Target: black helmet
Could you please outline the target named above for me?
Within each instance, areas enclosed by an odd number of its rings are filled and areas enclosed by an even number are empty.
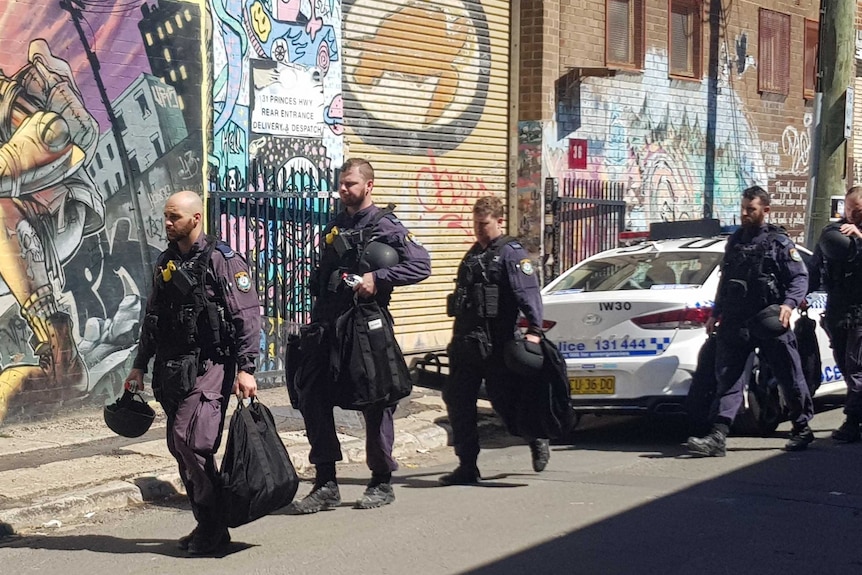
[[[749,322],[749,332],[755,337],[761,339],[770,339],[778,337],[782,335],[788,330],[779,319],[780,315],[780,306],[777,304],[772,304],[754,315]]]
[[[123,394],[114,404],[106,405],[103,410],[104,421],[110,429],[119,435],[132,438],[141,436],[149,429],[155,417],[155,412],[139,395],[126,390]]]
[[[366,246],[359,263],[359,273],[363,273],[391,267],[399,263],[399,257],[394,248],[384,243],[376,241],[371,241]]]
[[[520,338],[516,338],[506,343],[504,350],[504,362],[507,368],[516,373],[526,376],[536,375],[542,369],[544,361],[544,355],[540,344],[534,343]]]
[[[838,226],[832,225],[827,225],[820,234],[819,245],[824,256],[827,260],[840,261],[850,261],[852,252],[852,241],[850,237],[841,233]]]

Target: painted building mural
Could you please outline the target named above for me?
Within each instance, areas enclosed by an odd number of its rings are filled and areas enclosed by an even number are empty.
[[[369,158],[375,164],[375,200],[378,204],[395,203],[397,215],[430,252],[434,274],[420,285],[400,288],[395,292],[392,308],[397,323],[399,343],[406,350],[442,349],[451,337],[451,319],[445,315],[445,294],[450,290],[456,266],[473,239],[471,207],[479,196],[507,194],[509,151],[509,3],[499,0],[436,0],[418,3],[392,0],[344,0],[344,103],[348,121],[345,135],[351,154]]]
[[[208,158],[213,185],[211,192],[253,192],[256,200],[235,199],[220,222],[222,230],[241,230],[247,233],[223,234],[237,251],[248,254],[256,269],[264,301],[265,328],[261,340],[263,363],[257,369],[264,371],[283,368],[285,333],[308,321],[311,300],[307,290],[302,289],[312,268],[312,254],[317,250],[318,228],[327,218],[323,211],[328,204],[320,198],[335,190],[336,168],[343,163],[343,102],[341,92],[341,3],[336,1],[282,0],[209,0],[213,21],[212,55],[213,148]],[[271,209],[259,211],[254,204],[264,200]],[[297,212],[311,214],[309,218],[292,219]],[[275,212],[285,217],[272,218]]]
[[[151,262],[164,245],[160,213],[164,199],[176,189],[202,190],[201,77],[200,56],[202,17],[199,3],[162,0],[160,4],[100,2],[47,4],[7,1],[0,15],[0,38],[5,49],[0,52],[0,218],[0,334],[0,418],[51,411],[89,401],[101,402],[113,398],[120,388],[138,333],[143,299],[149,290]],[[95,72],[89,60],[99,61]]]
[[[763,140],[738,91],[747,69],[754,69],[754,58],[746,53],[742,42],[743,55],[722,52],[718,92],[715,97],[715,157],[711,207],[707,205],[708,82],[682,82],[669,79],[666,51],[652,48],[647,54],[643,73],[603,78],[587,78],[557,101],[557,121],[544,125],[543,163],[549,177],[620,182],[626,187],[627,228],[636,231],[646,230],[650,222],[698,219],[708,212],[726,224],[739,223],[739,195],[744,188],[757,184],[768,188],[776,203],[770,220],[786,227],[793,238],[801,240],[809,161],[811,114],[806,112],[796,125],[787,125],[778,141]],[[567,164],[568,138],[588,139],[588,170],[569,170]]]
[[[278,0],[144,0],[132,2],[62,0],[59,5],[10,0],[0,10],[0,200],[0,334],[0,419],[45,414],[87,402],[98,404],[115,399],[131,362],[156,255],[166,246],[161,208],[169,195],[183,188],[205,193],[248,192],[272,194],[271,207],[316,214],[322,210],[342,160],[343,108],[341,92],[341,7],[338,1]],[[232,239],[235,248],[250,255],[268,296],[292,279],[295,286],[308,274],[315,233],[308,221],[258,217],[245,210],[218,218],[219,227],[246,230]],[[309,303],[296,293],[288,305],[288,316],[269,308],[284,302],[268,297],[260,345],[273,358],[283,355],[274,343],[286,323],[301,321]],[[274,360],[260,370],[282,367]]]

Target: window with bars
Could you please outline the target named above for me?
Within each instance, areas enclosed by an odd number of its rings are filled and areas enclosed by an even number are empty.
[[[606,27],[605,44],[606,62],[608,66],[613,67],[636,69],[643,69],[644,51],[644,0],[606,0]]]
[[[815,96],[817,72],[817,55],[819,39],[819,22],[805,19],[804,44],[804,65],[803,88],[803,97],[806,99],[811,99]]]
[[[760,92],[784,95],[789,95],[790,74],[790,15],[784,14],[767,9],[759,8],[758,63],[758,88]]]
[[[697,78],[701,77],[702,55],[701,49],[702,41],[702,5],[700,0],[669,0],[669,25],[668,33],[669,55],[669,72],[671,76],[691,78]]]

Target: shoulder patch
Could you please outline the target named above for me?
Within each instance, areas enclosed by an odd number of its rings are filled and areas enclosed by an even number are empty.
[[[800,262],[802,261],[802,257],[801,255],[796,248],[790,248],[789,253],[790,257],[793,261]]]
[[[534,274],[534,266],[529,258],[525,258],[519,261],[518,267],[522,273],[528,276]]]
[[[407,235],[405,236],[405,240],[406,242],[410,242],[418,246],[423,246],[423,244],[417,239],[413,233],[408,231]]]
[[[244,293],[249,292],[251,288],[251,279],[246,271],[240,271],[235,274],[235,283],[238,290]]]
[[[216,242],[216,249],[222,253],[226,259],[234,257],[235,253],[233,249],[228,245],[221,241]]]

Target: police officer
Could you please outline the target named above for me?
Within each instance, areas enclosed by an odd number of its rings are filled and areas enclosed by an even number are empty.
[[[717,393],[711,411],[712,430],[704,437],[689,437],[687,444],[690,452],[707,456],[724,456],[726,452],[726,435],[743,402],[743,394],[746,378],[741,377],[749,356],[755,348],[759,348],[761,357],[768,363],[779,383],[784,389],[792,423],[791,437],[784,447],[789,451],[804,450],[815,438],[808,424],[813,416],[813,404],[802,370],[795,335],[788,329],[792,311],[804,300],[808,285],[808,272],[800,254],[782,228],[766,223],[765,219],[770,210],[769,194],[757,185],[743,191],[741,215],[742,226],[728,238],[714,308],[706,326],[707,333],[717,335],[716,364]]]
[[[477,396],[483,380],[494,407],[510,431],[516,434],[515,414],[519,394],[520,378],[506,367],[503,348],[516,337],[516,319],[521,311],[529,324],[526,340],[536,344],[540,343],[543,309],[537,278],[527,253],[517,241],[503,234],[503,202],[497,197],[484,197],[477,200],[473,208],[473,222],[476,241],[466,254],[459,267],[455,291],[447,301],[448,313],[454,316],[453,337],[449,346],[450,372],[443,395],[453,432],[453,445],[460,464],[454,471],[440,477],[442,485],[466,485],[478,483],[480,477],[477,461],[480,450],[477,426]],[[533,469],[538,472],[544,470],[550,456],[548,439],[527,438],[531,449]]]
[[[373,204],[374,172],[372,165],[364,159],[354,158],[344,162],[340,176],[339,195],[344,209],[323,231],[321,263],[311,278],[311,291],[316,297],[312,310],[312,323],[319,322],[323,327],[325,338],[334,338],[336,319],[353,305],[354,297],[374,298],[384,310],[389,304],[394,287],[415,284],[429,277],[431,270],[430,256],[426,250],[391,212]],[[309,459],[316,469],[316,477],[311,493],[291,505],[292,514],[310,514],[337,506],[341,500],[336,475],[336,462],[343,460],[333,415],[332,383],[327,366],[323,364],[315,381],[303,383],[300,406],[311,448]],[[395,498],[390,475],[399,467],[391,455],[394,438],[394,405],[376,404],[362,411],[366,426],[366,460],[372,476],[363,495],[353,506],[359,509],[375,508],[392,503]],[[358,244],[365,244],[372,238],[389,246],[397,252],[398,264],[363,273],[351,287],[344,279],[358,274],[356,257]],[[330,360],[324,353],[320,360],[325,364]]]
[[[828,295],[824,319],[825,328],[830,338],[834,359],[844,377],[847,387],[847,396],[844,409],[846,418],[843,424],[831,434],[835,442],[850,443],[861,441],[860,426],[862,419],[862,344],[862,252],[862,186],[854,186],[846,193],[843,219],[825,226],[811,261],[810,291],[816,291],[824,287]]]
[[[152,292],[148,300],[137,355],[125,383],[128,390],[141,391],[149,362],[155,355],[152,390],[167,414],[167,445],[178,464],[197,524],[192,532],[178,541],[179,547],[193,555],[207,555],[220,551],[230,543],[230,537],[220,513],[219,479],[214,457],[220,443],[229,396],[234,393],[241,399],[255,396],[257,387],[254,375],[260,336],[259,302],[245,260],[224,243],[204,234],[202,228],[203,205],[200,197],[193,191],[181,191],[169,197],[164,207],[165,229],[169,241],[167,249],[158,256]]]

